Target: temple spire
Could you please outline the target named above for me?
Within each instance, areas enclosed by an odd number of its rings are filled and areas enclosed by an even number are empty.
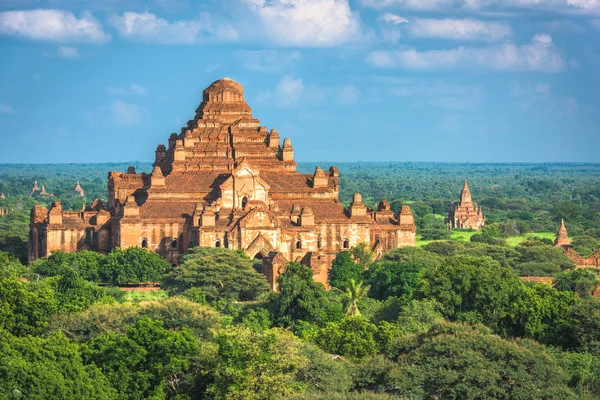
[[[461,194],[460,205],[463,206],[472,204],[472,198],[468,186],[466,178],[464,181],[464,185]]]
[[[557,232],[556,237],[554,244],[557,247],[561,247],[566,248],[571,247],[571,243],[564,223],[564,219],[561,219],[561,224]]]

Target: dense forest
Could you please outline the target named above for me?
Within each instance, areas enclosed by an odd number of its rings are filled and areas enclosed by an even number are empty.
[[[401,204],[410,204],[416,216],[419,238],[416,248],[397,249],[377,260],[364,244],[338,254],[329,275],[330,290],[314,282],[311,269],[291,262],[277,281],[278,290],[272,293],[251,259],[228,249],[191,248],[174,268],[157,255],[138,248],[114,250],[106,256],[85,250],[75,254],[58,252],[46,259],[25,266],[29,208],[58,199],[68,208],[78,209],[95,197],[106,199],[107,171],[126,170],[128,164],[76,165],[0,165],[0,189],[7,197],[0,205],[10,211],[0,219],[0,399],[94,398],[98,399],[600,399],[600,300],[592,296],[599,283],[597,270],[579,269],[550,241],[563,217],[577,251],[587,256],[600,246],[600,165],[568,164],[506,164],[340,163],[342,201],[347,204],[353,193],[360,192],[370,207],[386,197],[396,211]],[[458,198],[465,177],[489,222],[482,232],[447,231],[443,218]],[[126,292],[118,285],[160,281],[160,291]],[[29,195],[34,179],[55,197]],[[520,280],[523,275],[554,277],[551,285]],[[316,164],[299,164],[300,171],[312,172]],[[73,190],[78,180],[86,193],[83,198]],[[137,162],[135,170],[148,172],[151,165]]]

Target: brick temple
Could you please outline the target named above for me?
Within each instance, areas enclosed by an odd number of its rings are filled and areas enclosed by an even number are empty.
[[[561,224],[556,234],[554,246],[562,248],[564,252],[575,264],[577,268],[600,268],[600,249],[595,249],[593,254],[589,257],[586,258],[579,255],[575,250],[572,245],[563,219],[561,220]]]
[[[472,197],[466,180],[465,178],[460,197],[460,202],[455,204],[445,222],[452,228],[481,230],[485,224],[485,218],[482,213],[481,207],[476,204],[472,201]]]
[[[166,145],[159,144],[156,150],[152,173],[137,173],[132,166],[125,172],[110,172],[108,179],[108,205],[96,199],[82,211],[63,211],[59,202],[54,202],[49,210],[36,205],[31,212],[29,243],[29,260],[46,257],[54,250],[74,252],[85,248],[107,253],[114,248],[143,247],[158,253],[174,264],[179,256],[191,246],[222,247],[242,251],[249,257],[262,260],[267,278],[273,288],[283,265],[291,261],[301,262],[313,269],[316,280],[325,284],[331,263],[338,252],[364,242],[378,254],[403,246],[414,246],[416,230],[413,215],[409,207],[404,205],[396,215],[386,200],[381,201],[376,210],[367,208],[360,194],[355,194],[348,208],[339,201],[339,172],[335,166],[325,171],[318,166],[312,174],[302,174],[297,171],[291,139],[281,140],[277,131],[260,125],[245,100],[242,85],[225,77],[205,89],[195,116],[179,134],[171,134]]]

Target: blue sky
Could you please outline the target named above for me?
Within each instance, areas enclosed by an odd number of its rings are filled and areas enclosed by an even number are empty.
[[[152,161],[155,148],[193,117],[203,89],[216,79],[227,76],[244,84],[246,100],[264,126],[277,129],[282,137],[290,137],[299,161],[375,161],[538,162],[569,161],[600,162],[600,0],[219,0],[215,1],[159,0],[0,0],[0,162],[73,162]]]

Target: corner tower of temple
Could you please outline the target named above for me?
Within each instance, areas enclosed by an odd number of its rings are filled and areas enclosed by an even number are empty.
[[[446,223],[450,228],[467,229],[481,230],[485,224],[485,218],[482,213],[481,207],[474,203],[473,204],[471,193],[465,178],[461,193],[459,203],[456,203],[446,219]]]
[[[49,209],[35,207],[31,214],[29,246],[30,260],[49,255],[52,250],[76,251],[85,248],[105,252],[116,247],[126,248],[137,246],[159,253],[172,263],[176,263],[183,252],[192,246],[221,247],[242,251],[250,257],[262,260],[267,278],[273,288],[283,266],[290,261],[301,262],[313,269],[315,280],[327,284],[328,271],[337,252],[365,242],[378,254],[403,246],[415,246],[416,229],[412,212],[408,206],[403,206],[399,214],[394,214],[386,201],[382,201],[376,211],[366,206],[360,194],[355,194],[349,207],[345,208],[339,200],[339,173],[336,166],[325,170],[318,166],[313,173],[302,174],[297,171],[292,144],[289,138],[281,139],[277,130],[262,126],[245,100],[243,86],[227,77],[213,83],[205,89],[194,116],[179,133],[172,133],[166,142],[157,146],[152,173],[137,173],[132,166],[125,172],[110,172],[108,182],[108,205],[96,200],[82,211],[70,212],[63,210],[58,202]]]

